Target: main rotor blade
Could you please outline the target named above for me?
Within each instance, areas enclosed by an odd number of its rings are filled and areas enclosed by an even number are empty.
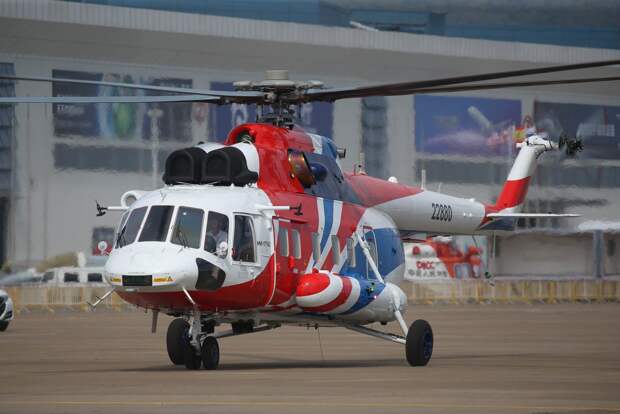
[[[556,80],[540,81],[508,82],[467,85],[460,85],[432,88],[422,88],[409,90],[407,94],[436,93],[445,92],[443,93],[466,91],[484,90],[517,87],[542,86],[547,85],[553,85],[574,84],[600,82],[618,81],[620,80],[620,76],[614,77],[583,78]]]
[[[0,104],[30,103],[121,103],[136,103],[195,102],[211,102],[220,103],[220,98],[202,95],[171,95],[169,96],[97,96],[55,97],[0,97]]]
[[[376,96],[403,95],[411,94],[413,89],[414,90],[490,80],[549,73],[608,66],[620,64],[620,60],[607,60],[609,61],[588,62],[584,63],[518,70],[472,75],[454,77],[420,81],[386,84],[372,85],[364,87],[346,88],[326,90],[309,90],[305,95],[309,100],[319,100],[332,101],[340,99]]]
[[[213,96],[227,98],[239,98],[253,102],[263,98],[263,93],[252,91],[227,91],[209,90],[160,86],[152,85],[132,84],[116,82],[96,81],[75,79],[28,76],[17,76],[0,74],[0,79],[29,81],[40,82],[52,82],[78,84],[116,87],[132,89],[153,91],[186,94]]]

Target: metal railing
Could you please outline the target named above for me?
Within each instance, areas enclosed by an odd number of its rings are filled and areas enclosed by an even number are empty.
[[[404,282],[401,286],[408,297],[410,304],[428,304],[445,303],[449,304],[472,303],[546,303],[571,302],[620,301],[620,278],[595,279],[591,278],[573,278],[569,279],[553,278],[539,278],[535,279],[496,279],[492,281],[471,279],[436,281]],[[46,311],[69,310],[86,311],[90,309],[88,302],[92,303],[105,294],[109,288],[88,286],[54,286],[25,285],[5,288],[13,301],[16,312],[42,310]],[[112,294],[99,304],[97,308],[105,308],[117,310],[127,310],[136,308],[122,300],[118,295]]]

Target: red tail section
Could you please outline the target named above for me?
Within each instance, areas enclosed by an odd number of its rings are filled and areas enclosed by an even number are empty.
[[[496,202],[495,206],[498,210],[509,209],[513,209],[518,206],[520,207],[524,202],[529,186],[532,177],[530,176],[514,180],[507,180]]]

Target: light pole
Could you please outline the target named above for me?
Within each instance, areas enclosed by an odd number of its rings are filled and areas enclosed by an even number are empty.
[[[159,136],[160,138],[159,120],[163,115],[163,111],[157,107],[153,107],[146,112],[150,119],[151,133],[151,143],[152,171],[152,183],[153,189],[157,188],[158,184],[159,160]]]

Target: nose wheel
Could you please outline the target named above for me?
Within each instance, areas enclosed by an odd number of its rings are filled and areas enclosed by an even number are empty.
[[[219,345],[217,339],[212,336],[207,336],[200,342],[200,333],[197,337],[198,341],[193,341],[191,330],[191,326],[185,319],[177,318],[172,321],[168,328],[166,340],[168,354],[171,362],[175,365],[183,365],[190,370],[196,370],[202,367],[207,370],[216,370],[219,364]],[[195,347],[196,342],[200,344],[199,350]]]
[[[177,318],[172,321],[168,327],[166,339],[167,350],[170,361],[175,365],[184,365],[185,359],[184,352],[184,339],[187,334],[190,325],[185,319]]]
[[[201,348],[201,359],[205,370],[214,370],[218,368],[219,362],[219,346],[216,338],[211,336],[207,336],[203,342]]]

